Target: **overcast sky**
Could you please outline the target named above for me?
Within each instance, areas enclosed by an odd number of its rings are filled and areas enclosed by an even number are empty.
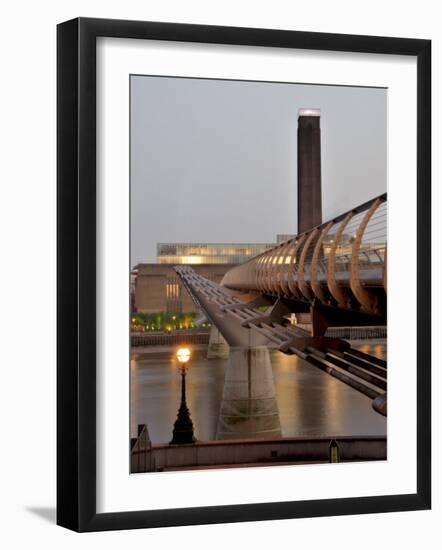
[[[297,121],[299,108],[319,108],[321,113],[322,181],[323,222],[382,193],[387,190],[387,128],[386,123],[387,91],[382,89],[195,79],[131,76],[131,264],[156,261],[156,242],[274,242],[277,233],[297,233]]]

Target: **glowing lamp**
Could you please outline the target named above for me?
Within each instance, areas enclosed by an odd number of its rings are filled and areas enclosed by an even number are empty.
[[[178,360],[180,364],[184,365],[189,361],[191,354],[190,349],[186,348],[179,348],[177,351],[176,355]]]

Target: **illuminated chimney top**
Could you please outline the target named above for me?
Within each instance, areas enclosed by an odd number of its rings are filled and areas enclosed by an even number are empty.
[[[301,117],[320,117],[320,109],[308,108],[300,108],[298,111],[298,116]]]

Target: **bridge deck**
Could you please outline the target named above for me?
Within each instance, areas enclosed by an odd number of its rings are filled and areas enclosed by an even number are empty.
[[[314,338],[305,330],[290,324],[282,315],[277,322],[265,311],[251,304],[245,303],[227,289],[199,275],[191,267],[179,265],[174,268],[195,302],[207,315],[226,338],[227,327],[236,326],[238,331],[245,328],[261,335],[281,351],[285,353],[297,355],[309,363],[350,386],[374,400],[386,394],[387,386],[387,365],[385,361],[352,348],[348,341],[324,337]]]

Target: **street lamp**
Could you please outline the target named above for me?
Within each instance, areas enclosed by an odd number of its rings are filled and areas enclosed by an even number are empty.
[[[186,395],[185,378],[187,370],[187,364],[190,358],[191,353],[189,348],[178,348],[176,356],[180,365],[181,379],[181,402],[175,423],[174,422],[173,437],[170,444],[190,444],[196,442],[193,431],[193,425],[186,402]]]

